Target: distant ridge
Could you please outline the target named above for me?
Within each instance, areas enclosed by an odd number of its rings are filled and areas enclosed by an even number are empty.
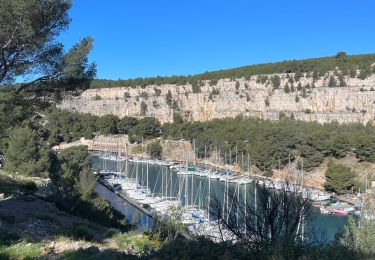
[[[340,52],[333,56],[297,60],[293,60],[245,66],[235,68],[202,73],[203,74],[180,76],[163,76],[144,78],[139,78],[123,80],[115,80],[97,79],[92,82],[91,88],[106,88],[123,86],[138,87],[145,87],[148,85],[155,85],[172,84],[181,85],[189,83],[196,84],[203,80],[210,80],[215,83],[217,80],[225,78],[248,78],[254,75],[280,73],[294,73],[298,74],[307,73],[311,73],[311,77],[319,77],[324,76],[327,72],[336,70],[343,75],[349,75],[359,70],[359,77],[365,78],[375,72],[373,65],[375,62],[375,54],[348,55],[344,52]]]

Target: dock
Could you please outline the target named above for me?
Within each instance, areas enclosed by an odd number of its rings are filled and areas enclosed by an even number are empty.
[[[144,208],[143,206],[134,199],[131,198],[122,192],[118,191],[115,191],[111,185],[110,185],[105,181],[103,181],[100,177],[98,181],[98,182],[102,184],[105,187],[113,192],[119,197],[129,203],[135,207],[143,213],[148,216],[152,218],[155,217],[155,214],[153,214],[152,210]]]

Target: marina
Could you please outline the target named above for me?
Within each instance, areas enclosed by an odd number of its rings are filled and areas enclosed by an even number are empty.
[[[101,176],[100,182],[114,193],[126,203],[140,211],[144,219],[155,217],[167,218],[171,208],[182,208],[182,222],[187,225],[192,232],[216,233],[212,230],[218,230],[214,217],[210,215],[210,199],[213,195],[224,205],[231,207],[230,202],[223,196],[230,187],[234,189],[242,200],[247,199],[251,204],[254,199],[254,194],[257,186],[262,185],[271,189],[280,189],[284,187],[282,182],[272,182],[268,180],[255,180],[229,172],[214,172],[209,169],[204,169],[183,165],[178,162],[153,160],[134,158],[127,160],[118,160],[114,157],[110,158],[96,155],[93,160],[93,166]],[[317,215],[314,223],[317,229],[326,230],[327,234],[327,240],[332,240],[338,231],[342,231],[347,221],[347,214],[339,214],[331,209],[326,213],[320,205],[330,205],[331,194],[320,191],[308,189],[304,189],[300,191],[303,196],[310,196],[315,205]],[[349,205],[341,205],[341,207]],[[347,212],[351,214],[355,212]]]

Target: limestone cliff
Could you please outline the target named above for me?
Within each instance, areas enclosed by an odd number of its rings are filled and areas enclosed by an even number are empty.
[[[329,75],[315,80],[311,77],[303,77],[293,84],[294,89],[290,92],[284,90],[285,84],[291,85],[289,81],[293,74],[277,74],[280,78],[280,85],[276,88],[272,84],[270,79],[272,75],[268,75],[268,79],[262,83],[256,75],[247,79],[243,78],[237,79],[223,79],[216,82],[205,81],[201,82],[200,93],[193,93],[191,85],[150,85],[144,88],[119,87],[115,88],[91,89],[84,92],[79,96],[63,100],[59,107],[80,112],[98,115],[113,114],[120,117],[129,116],[138,117],[153,116],[159,119],[162,123],[173,121],[173,113],[179,113],[185,120],[204,121],[219,118],[242,116],[276,120],[281,116],[289,116],[293,115],[296,119],[308,121],[316,121],[322,123],[334,121],[341,123],[357,122],[364,123],[374,123],[375,109],[375,74],[363,80],[356,78],[344,77],[345,87],[328,87]],[[166,96],[169,90],[173,99],[168,102]]]

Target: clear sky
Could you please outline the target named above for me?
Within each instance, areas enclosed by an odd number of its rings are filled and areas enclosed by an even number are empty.
[[[73,0],[73,7],[70,12],[72,20],[70,27],[60,38],[67,47],[86,35],[95,38],[94,47],[89,60],[97,62],[98,78],[112,79],[156,76],[161,75],[183,75],[260,63],[334,55],[339,51],[345,51],[349,54],[370,53],[375,52],[375,0],[275,0],[271,1],[231,0]]]

